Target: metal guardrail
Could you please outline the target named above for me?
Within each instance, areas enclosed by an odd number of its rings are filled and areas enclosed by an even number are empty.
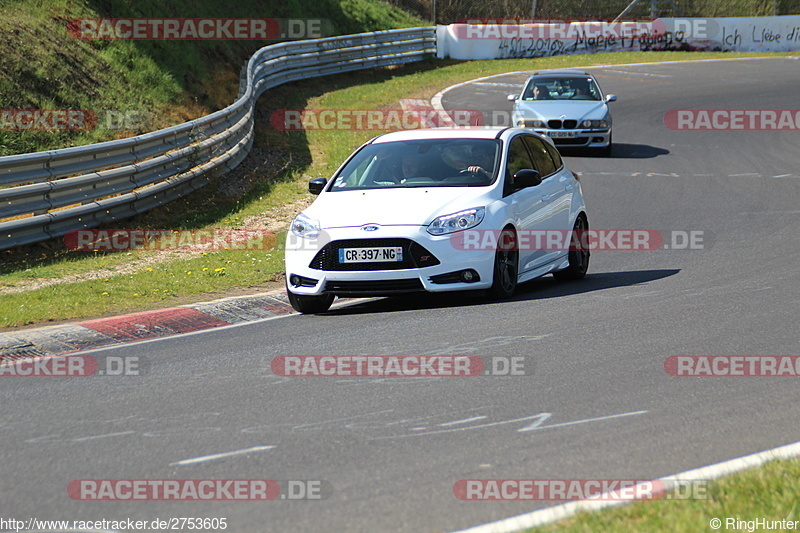
[[[0,238],[0,250],[61,236],[72,230],[89,228],[138,214],[195,191],[207,183],[210,177],[235,168],[248,154],[253,142],[254,128],[254,108],[259,97],[266,89],[297,80],[351,71],[418,61],[436,52],[434,27],[375,32],[322,39],[282,43],[261,48],[250,59],[241,74],[239,96],[233,104],[208,116],[172,127],[130,138],[71,148],[0,157],[0,206]]]

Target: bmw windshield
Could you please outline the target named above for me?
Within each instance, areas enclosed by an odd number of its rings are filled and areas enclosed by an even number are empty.
[[[532,100],[591,100],[598,101],[602,99],[600,90],[595,81],[589,77],[538,77],[530,80],[523,94],[522,99],[527,101]]]

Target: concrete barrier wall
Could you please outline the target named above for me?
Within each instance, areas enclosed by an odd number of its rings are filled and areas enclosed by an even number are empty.
[[[571,22],[540,24],[456,24],[437,27],[437,57],[466,60],[481,59],[529,58],[576,54],[635,51],[726,51],[749,52],[780,52],[800,50],[800,16],[775,16],[777,17],[683,19],[667,18],[650,21],[600,22]]]

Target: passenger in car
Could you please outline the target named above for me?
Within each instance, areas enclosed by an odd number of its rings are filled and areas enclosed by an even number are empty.
[[[401,169],[402,179],[406,179],[419,176],[420,166],[420,157],[413,154],[404,154],[401,160]]]
[[[591,100],[595,98],[590,94],[589,85],[585,82],[579,82],[574,85],[574,92],[570,99],[587,100]]]

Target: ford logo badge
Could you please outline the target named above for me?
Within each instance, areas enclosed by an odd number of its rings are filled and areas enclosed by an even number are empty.
[[[366,225],[361,227],[361,230],[366,231],[375,231],[379,229],[379,226],[375,225]]]

